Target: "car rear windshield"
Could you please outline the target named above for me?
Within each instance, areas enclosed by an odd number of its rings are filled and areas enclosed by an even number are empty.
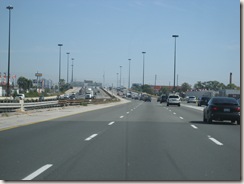
[[[169,96],[169,98],[179,98],[179,96]]]
[[[235,99],[229,98],[216,98],[218,99],[213,99],[212,103],[215,105],[238,105],[237,101]]]

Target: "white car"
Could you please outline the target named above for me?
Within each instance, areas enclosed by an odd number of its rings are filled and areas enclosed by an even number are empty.
[[[194,96],[190,96],[187,101],[187,103],[196,103],[197,102],[197,98]]]
[[[15,98],[15,99],[24,100],[25,99],[25,95],[23,94],[17,94]]]
[[[176,105],[180,106],[181,100],[179,95],[169,95],[167,101],[167,106],[172,105]]]

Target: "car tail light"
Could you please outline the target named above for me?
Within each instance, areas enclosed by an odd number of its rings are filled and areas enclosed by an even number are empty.
[[[217,107],[212,107],[213,112],[214,111],[218,111],[220,109]]]
[[[236,112],[240,112],[240,107],[236,107],[235,110]]]

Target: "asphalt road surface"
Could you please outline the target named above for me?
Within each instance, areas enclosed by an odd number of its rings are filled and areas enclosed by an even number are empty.
[[[40,123],[12,129],[0,132],[0,180],[55,180],[116,181],[193,181],[216,181],[241,180],[241,156],[240,125],[220,122],[209,124],[202,122],[202,111],[184,106],[168,106],[154,102],[145,102],[132,100],[131,103],[75,115]]]

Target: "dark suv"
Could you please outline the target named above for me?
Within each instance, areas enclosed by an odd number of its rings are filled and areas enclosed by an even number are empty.
[[[143,99],[145,102],[151,102],[151,96],[145,95]]]
[[[199,107],[200,106],[203,105],[207,105],[210,99],[210,97],[205,97],[203,96],[199,98],[197,103]]]

